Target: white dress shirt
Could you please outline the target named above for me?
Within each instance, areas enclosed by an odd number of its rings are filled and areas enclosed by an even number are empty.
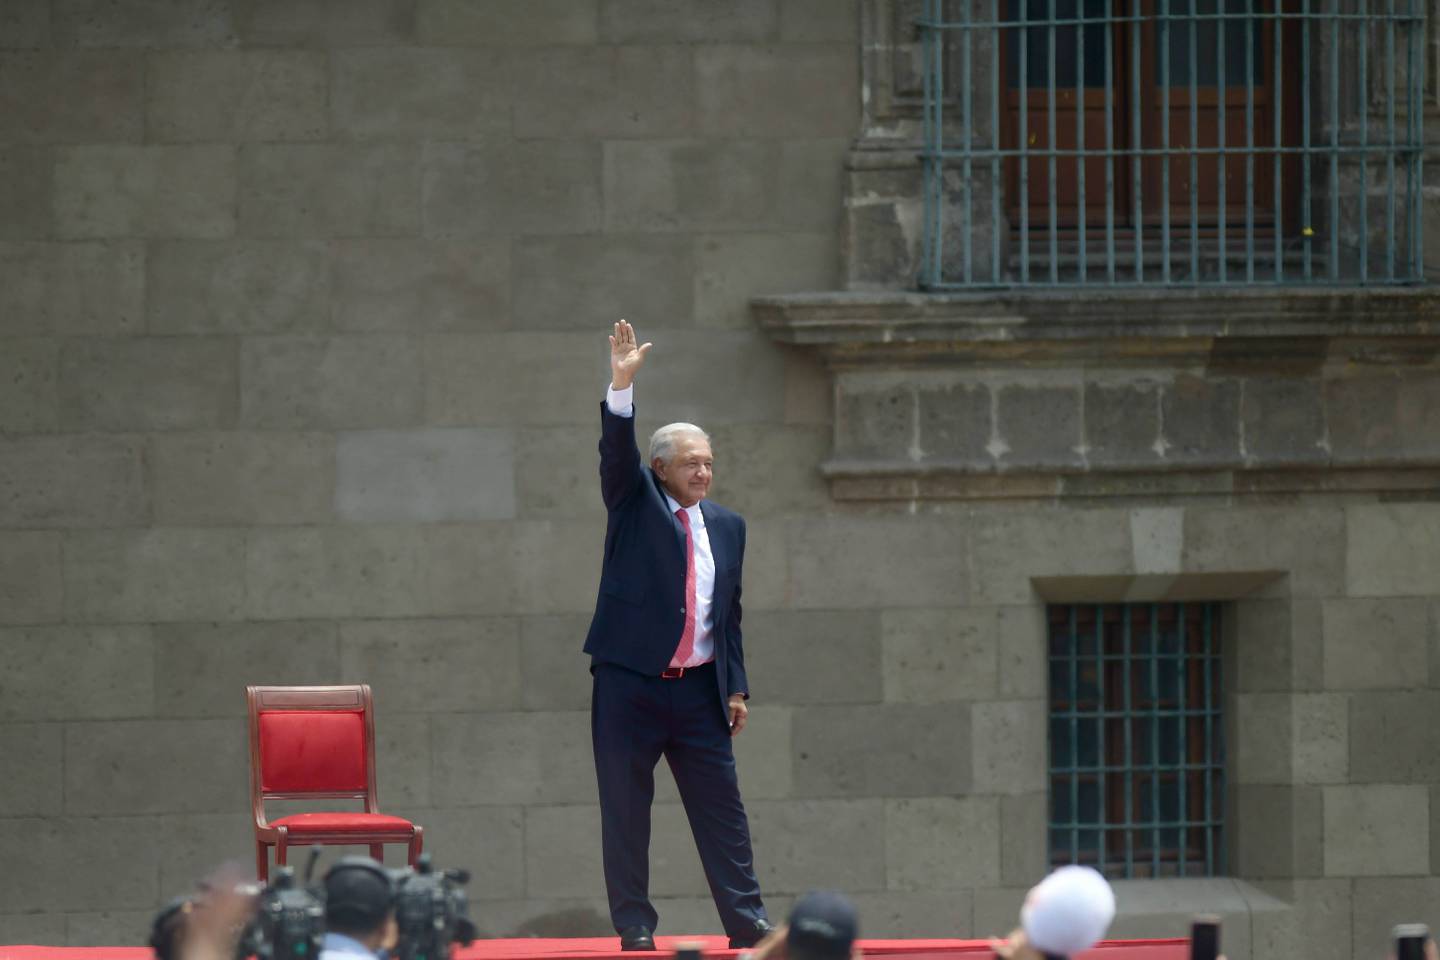
[[[693,667],[712,661],[715,656],[714,623],[713,609],[715,574],[715,564],[703,514],[698,503],[685,509],[690,522],[691,538],[694,546],[696,574],[695,631],[692,656],[684,663],[670,662],[672,667]],[[606,405],[612,414],[623,417],[633,417],[633,385],[622,390],[616,390],[612,385],[607,392]],[[672,516],[682,508],[667,491],[665,497]]]

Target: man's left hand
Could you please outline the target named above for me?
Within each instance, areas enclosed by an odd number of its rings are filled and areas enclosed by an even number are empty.
[[[738,693],[730,696],[728,703],[730,719],[730,732],[732,737],[738,735],[743,729],[747,721],[748,709],[744,697]]]

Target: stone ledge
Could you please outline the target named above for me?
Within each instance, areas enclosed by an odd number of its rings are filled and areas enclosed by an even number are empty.
[[[1371,349],[1378,342],[1418,360],[1433,360],[1440,348],[1440,288],[1227,288],[1223,289],[1139,288],[1003,291],[937,295],[901,292],[830,292],[756,298],[751,309],[760,326],[779,342],[820,347],[831,363],[990,360],[1034,361],[1102,357],[1112,362],[1158,359],[1180,362],[1210,355],[1220,345],[1233,341],[1265,356],[1316,355],[1316,341],[1355,340],[1357,350]]]

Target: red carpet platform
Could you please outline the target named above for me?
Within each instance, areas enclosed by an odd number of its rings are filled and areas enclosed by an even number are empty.
[[[635,954],[621,954],[615,937],[584,939],[503,939],[479,941],[456,952],[455,960],[634,960]],[[955,960],[960,957],[990,956],[987,942],[975,940],[870,940],[860,943],[866,956],[901,958],[905,960]],[[86,947],[0,946],[0,960],[151,960],[149,949],[133,947]],[[1184,939],[1105,941],[1075,960],[1186,960],[1189,942]],[[662,937],[656,938],[660,957],[672,952],[679,942],[699,942],[707,954],[728,958],[736,955],[721,937]]]

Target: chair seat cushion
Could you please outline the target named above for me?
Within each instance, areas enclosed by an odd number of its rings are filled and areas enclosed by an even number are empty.
[[[386,814],[355,812],[315,812],[290,815],[271,822],[272,827],[285,826],[290,834],[299,836],[324,833],[371,834],[381,833],[409,837],[413,832],[413,823],[403,818]]]

